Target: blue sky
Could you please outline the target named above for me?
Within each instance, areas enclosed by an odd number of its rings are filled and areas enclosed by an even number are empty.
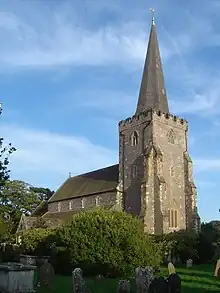
[[[4,105],[4,111],[1,117],[0,130],[6,141],[11,142],[19,149],[11,158],[12,179],[22,179],[31,184],[55,189],[68,177],[68,173],[77,174],[116,163],[118,159],[118,147],[117,122],[130,116],[135,112],[151,21],[149,9],[152,5],[156,10],[156,22],[170,107],[171,112],[189,120],[189,146],[194,165],[195,182],[198,188],[198,202],[200,215],[204,221],[219,219],[220,204],[218,191],[220,175],[220,69],[220,27],[219,23],[220,9],[220,1],[190,1],[163,0],[157,1],[106,0],[38,1],[0,1],[0,98]]]

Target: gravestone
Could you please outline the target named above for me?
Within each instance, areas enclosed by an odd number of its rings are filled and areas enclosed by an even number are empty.
[[[174,273],[175,274],[170,274],[168,278],[167,279],[167,288],[169,293],[180,293],[181,291],[181,279],[178,274]]]
[[[130,293],[130,281],[128,280],[119,280],[118,283],[117,293]]]
[[[153,275],[153,269],[150,267],[143,268],[139,267],[140,268],[136,268],[135,272],[136,276],[136,283],[137,293],[147,293],[149,288],[150,284],[154,278]]]
[[[44,263],[39,269],[39,275],[38,282],[38,286],[42,288],[47,288],[51,289],[53,285],[53,283],[55,279],[55,274],[53,266],[48,262],[48,259],[44,259]]]
[[[214,276],[216,277],[220,277],[220,259],[218,259],[216,265]]]
[[[72,285],[73,293],[88,293],[89,289],[88,291],[87,285],[82,275],[82,271],[81,268],[75,268],[73,272],[72,273]]]
[[[193,260],[192,259],[188,259],[186,262],[186,266],[187,268],[191,268],[193,264]]]
[[[163,278],[165,277],[157,277],[155,278],[154,278],[152,282],[151,281],[149,288],[149,292],[147,293],[167,293],[167,281]]]
[[[169,262],[168,265],[168,269],[169,275],[177,273],[176,272],[176,271],[175,267],[172,262]]]

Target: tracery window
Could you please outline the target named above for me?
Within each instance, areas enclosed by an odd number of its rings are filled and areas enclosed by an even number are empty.
[[[176,143],[175,142],[175,135],[173,130],[172,129],[170,130],[169,131],[167,135],[168,137],[168,142],[172,144]]]
[[[139,141],[139,137],[137,132],[135,131],[134,131],[131,136],[131,144],[132,146],[136,146],[137,145]]]
[[[168,211],[168,216],[169,228],[177,228],[178,224],[177,221],[178,223],[178,217],[177,210],[171,209],[169,210]]]

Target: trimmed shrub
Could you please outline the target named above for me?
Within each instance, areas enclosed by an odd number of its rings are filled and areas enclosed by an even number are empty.
[[[32,255],[47,255],[51,254],[51,247],[50,249],[51,244],[55,241],[56,237],[56,230],[47,228],[48,229],[41,228],[37,228],[35,229],[30,229],[23,232],[21,236],[21,247],[23,250],[23,252]]]
[[[139,220],[124,212],[112,211],[104,209],[97,209],[79,213],[75,215],[73,219],[68,223],[60,228],[58,233],[59,237],[59,245],[68,248],[68,254],[73,268],[76,266],[81,267],[86,275],[93,275],[100,273],[110,276],[129,275],[133,272],[136,267],[141,266],[148,266],[159,267],[161,260],[161,253],[160,246],[155,243],[150,237],[143,232],[143,227]]]

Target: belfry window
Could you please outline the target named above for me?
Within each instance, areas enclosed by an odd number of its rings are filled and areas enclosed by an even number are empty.
[[[61,202],[58,202],[57,207],[58,212],[62,211],[61,210]]]
[[[178,224],[177,225],[178,220],[178,217],[177,210],[170,209],[172,210],[168,210],[168,218],[169,228],[177,228]]]
[[[173,131],[174,130],[170,130],[167,135],[168,137],[168,142],[172,144],[176,143],[175,142],[175,135]]]
[[[138,143],[139,137],[137,132],[135,131],[134,131],[131,136],[131,144],[132,146],[136,146]]]

